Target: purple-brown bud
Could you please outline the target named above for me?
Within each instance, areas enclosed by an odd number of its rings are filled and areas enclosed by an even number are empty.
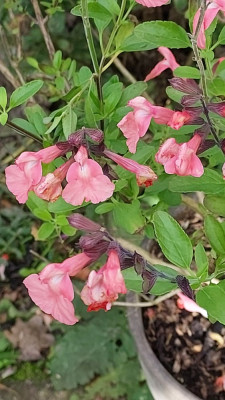
[[[169,81],[171,85],[174,89],[182,92],[185,93],[193,95],[197,95],[201,94],[201,90],[195,80],[191,79],[187,79],[176,77],[173,78],[169,80]]]
[[[68,217],[68,220],[71,226],[75,227],[76,229],[83,230],[89,232],[96,232],[104,229],[98,224],[78,213],[75,213]]]
[[[190,286],[188,279],[186,277],[179,275],[177,276],[176,277],[176,281],[178,286],[181,290],[183,294],[193,300],[195,300],[194,295],[194,293]]]

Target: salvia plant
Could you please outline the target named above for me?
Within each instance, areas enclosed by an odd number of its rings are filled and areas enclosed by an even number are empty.
[[[219,46],[225,44],[225,0],[188,0],[185,14],[187,30],[172,21],[153,21],[140,23],[131,15],[134,7],[173,7],[167,0],[80,0],[70,12],[83,20],[83,35],[86,39],[92,65],[91,69],[84,64],[79,69],[75,60],[64,58],[61,50],[56,51],[37,1],[32,0],[33,12],[40,27],[48,50],[50,62],[46,65],[31,57],[27,57],[26,62],[32,70],[34,78],[21,85],[19,60],[16,68],[17,76],[12,82],[15,89],[8,100],[4,86],[0,88],[1,123],[31,138],[38,143],[40,150],[23,152],[5,171],[7,187],[21,205],[26,203],[30,210],[43,222],[38,232],[38,239],[53,242],[58,238],[64,244],[68,237],[81,232],[75,255],[68,251],[68,257],[61,263],[50,263],[39,273],[27,276],[24,283],[32,300],[46,313],[65,324],[73,324],[78,321],[73,308],[74,291],[71,279],[86,266],[97,265],[98,269],[92,269],[80,295],[90,311],[109,310],[119,294],[125,294],[129,289],[159,295],[181,288],[180,300],[187,309],[199,311],[211,319],[225,323],[225,220],[225,101],[225,57],[217,58]],[[158,49],[161,59],[142,81],[136,82],[117,57],[123,53],[152,50]],[[204,224],[189,237],[171,214],[171,206],[178,206],[183,202],[203,217]],[[147,237],[156,241],[167,261],[152,262],[141,250],[128,245],[135,233],[140,238]],[[165,107],[154,104],[150,97],[153,80],[157,91],[157,78],[165,69],[171,69],[174,77],[169,80],[167,89],[168,101]],[[171,49],[186,49],[192,53],[191,66],[179,65]],[[64,2],[43,2],[47,18],[64,11]],[[25,109],[26,118],[10,119],[11,110],[29,101]],[[116,75],[110,75],[110,68],[114,63],[131,83],[125,87]],[[48,114],[37,102],[45,94],[56,107]],[[126,241],[117,239],[125,233]]]

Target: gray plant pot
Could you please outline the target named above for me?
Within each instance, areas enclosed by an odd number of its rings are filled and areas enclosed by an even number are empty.
[[[148,386],[155,400],[202,400],[190,392],[175,380],[162,365],[153,352],[146,338],[143,326],[142,316],[140,308],[130,307],[129,306],[127,314],[130,328],[137,348],[139,360],[144,372]],[[138,302],[138,297],[134,292],[129,292],[127,296],[127,302]]]

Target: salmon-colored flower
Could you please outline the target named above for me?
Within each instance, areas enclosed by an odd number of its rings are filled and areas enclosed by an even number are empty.
[[[52,173],[49,173],[41,179],[40,183],[34,187],[34,191],[37,196],[45,200],[53,202],[57,200],[57,198],[61,195],[62,191],[62,186],[61,184],[65,177],[70,166],[74,161],[72,158],[58,168]]]
[[[167,4],[169,0],[136,0],[137,2],[138,3],[143,5],[147,7],[154,7],[161,6]]]
[[[127,291],[121,271],[120,266],[119,258],[116,250],[110,250],[108,259],[106,264],[98,271],[91,271],[88,280],[81,293],[81,297],[83,301],[88,307],[88,311],[97,311],[101,309],[107,311],[111,309],[112,302],[116,301],[119,293],[126,293]]]
[[[72,325],[79,321],[74,314],[74,308],[72,302],[74,295],[73,286],[69,276],[75,276],[80,270],[91,262],[91,260],[86,254],[82,253],[70,258],[61,263],[55,263],[47,265],[39,274],[32,274],[26,278],[23,282],[27,288],[30,296],[34,303],[44,312],[51,315],[57,320],[65,324]]]
[[[157,176],[151,168],[147,166],[143,165],[142,165],[131,159],[126,158],[119,155],[110,151],[111,150],[104,150],[104,154],[119,165],[125,169],[135,174],[136,175],[136,179],[139,186],[143,185],[147,187],[152,185],[157,178]]]
[[[144,81],[148,81],[158,76],[165,70],[169,68],[170,69],[173,71],[180,66],[177,62],[173,54],[168,48],[164,47],[160,47],[159,46],[158,51],[163,55],[164,59],[156,64],[156,65],[150,72],[146,77]]]
[[[28,192],[36,185],[41,181],[42,175],[42,163],[49,163],[62,154],[62,151],[55,145],[36,152],[24,152],[16,159],[15,164],[10,166],[6,168],[5,172],[6,176],[6,184],[8,188],[16,197],[19,203],[25,203],[28,198]]]
[[[208,0],[207,3],[207,8],[205,12],[203,20],[199,34],[197,40],[198,47],[202,49],[205,49],[206,45],[206,39],[205,32],[209,27],[215,18],[219,11],[223,11],[225,16],[225,4],[224,0]],[[194,17],[193,24],[193,30],[195,34],[197,27],[200,15],[200,10],[199,8]]]
[[[133,111],[129,112],[117,125],[121,130],[127,139],[126,143],[130,152],[135,154],[137,144],[140,138],[144,136],[147,131],[152,118],[154,118],[155,122],[159,124],[165,124],[169,121],[173,114],[172,110],[162,107],[153,105],[147,100],[143,97],[139,96],[128,102],[128,106],[132,107]]]
[[[177,301],[177,305],[180,309],[184,309],[190,312],[195,312],[199,313],[203,316],[207,318],[208,315],[206,310],[199,306],[198,306],[196,302],[191,299],[180,292],[178,295],[179,299]]]
[[[185,143],[178,144],[174,138],[167,139],[160,148],[155,157],[156,161],[164,166],[165,172],[169,174],[175,174],[179,175],[184,176],[190,175],[196,177],[200,177],[204,173],[204,169],[202,164],[196,153],[201,143],[201,138],[199,135],[195,134],[192,139]]]
[[[101,167],[95,160],[88,159],[88,154],[86,148],[82,145],[75,156],[75,161],[70,167],[67,173],[66,179],[68,183],[62,193],[62,196],[66,202],[75,205],[81,205],[85,200],[86,202],[90,201],[94,204],[104,201],[112,196],[115,186],[108,177],[104,175]]]

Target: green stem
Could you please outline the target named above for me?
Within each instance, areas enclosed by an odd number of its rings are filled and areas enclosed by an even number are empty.
[[[99,66],[95,48],[92,34],[91,27],[88,15],[88,4],[87,0],[81,0],[82,16],[84,26],[85,34],[89,50],[93,65],[94,70],[97,75],[99,72]]]
[[[121,21],[123,17],[124,11],[125,13],[126,1],[128,0],[122,0],[121,6],[120,8],[120,12],[118,16],[117,20],[114,26],[110,36],[106,47],[105,50],[103,57],[102,61],[101,59],[100,70],[103,65],[105,58],[107,58],[108,54],[110,51],[113,41],[118,30],[120,26]]]

